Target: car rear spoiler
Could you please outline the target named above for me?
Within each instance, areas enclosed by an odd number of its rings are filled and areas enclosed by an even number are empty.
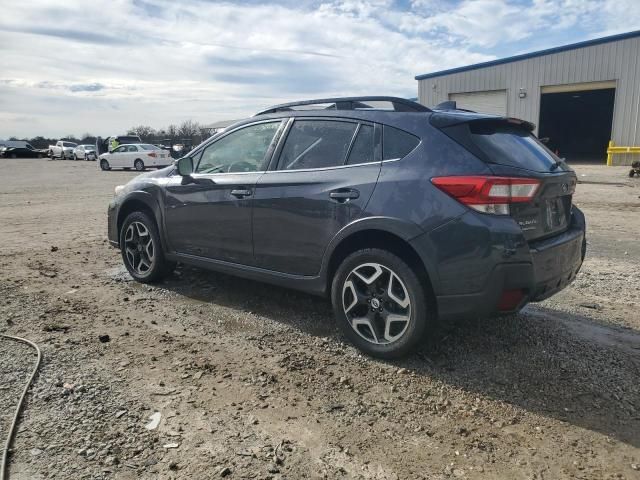
[[[517,126],[531,132],[536,128],[535,124],[521,119],[511,117],[501,116],[486,115],[457,110],[451,111],[434,112],[430,117],[430,123],[437,128],[444,128],[466,123],[481,123],[479,122],[504,123]]]

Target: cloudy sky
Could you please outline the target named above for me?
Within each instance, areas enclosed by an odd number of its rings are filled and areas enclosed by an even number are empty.
[[[180,0],[3,0],[0,21],[0,137],[59,136],[89,132],[101,136],[125,132],[129,126],[144,124],[158,128],[190,118],[204,123],[247,116],[268,105],[301,98],[364,94],[418,96],[415,75],[613,34],[640,28],[640,10],[635,0],[281,0],[268,3],[256,0],[228,1]]]

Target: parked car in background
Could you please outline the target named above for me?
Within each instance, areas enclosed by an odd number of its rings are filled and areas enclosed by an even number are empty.
[[[99,167],[103,170],[109,170],[112,168],[119,168],[128,169],[133,168],[138,171],[143,171],[147,167],[153,167],[160,168],[171,164],[173,160],[166,151],[152,144],[141,144],[125,144],[118,147],[111,152],[104,153],[99,156]]]
[[[72,156],[72,160],[96,160],[97,156],[96,154],[96,150],[94,145],[87,144],[78,145],[73,151]]]
[[[117,187],[108,211],[108,237],[111,244],[120,248],[122,260],[132,277],[141,282],[159,281],[180,262],[331,297],[337,324],[354,345],[371,355],[390,359],[408,354],[433,332],[434,325],[459,317],[483,317],[517,312],[530,302],[542,301],[558,292],[574,281],[586,254],[585,216],[572,201],[577,182],[576,173],[533,135],[534,125],[523,120],[456,110],[455,104],[431,109],[409,100],[387,97],[358,97],[308,101],[271,107],[207,140],[170,168],[138,176],[125,185]],[[332,108],[316,109],[329,103]]]
[[[35,149],[31,144],[24,142],[24,146],[13,146],[7,145],[0,147],[0,156],[7,158],[44,158],[47,154],[47,149]]]
[[[126,144],[142,144],[143,142],[138,135],[121,135],[117,136],[111,136],[104,138],[98,136],[97,141],[98,150],[97,152],[98,156],[104,153],[111,152],[112,148],[111,147],[113,140],[116,140],[118,146]]]
[[[51,159],[59,158],[63,160],[72,158],[73,152],[77,145],[76,143],[67,141],[61,141],[63,140],[57,142],[54,146],[50,147],[51,149]]]

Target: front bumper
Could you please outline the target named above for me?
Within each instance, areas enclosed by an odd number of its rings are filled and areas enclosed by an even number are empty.
[[[441,319],[475,316],[484,317],[510,313],[519,310],[527,303],[541,301],[555,294],[573,282],[582,265],[586,251],[586,227],[583,214],[576,208],[571,226],[567,231],[548,239],[529,244],[529,261],[522,261],[496,264],[487,276],[482,289],[469,294],[437,295],[438,312]],[[517,307],[510,311],[498,309],[503,293],[510,290],[522,290],[525,296]]]

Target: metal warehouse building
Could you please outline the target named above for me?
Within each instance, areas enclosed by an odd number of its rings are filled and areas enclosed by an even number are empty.
[[[459,108],[520,118],[537,124],[536,133],[540,138],[548,138],[548,146],[569,161],[604,161],[609,140],[620,146],[640,145],[639,121],[640,95],[640,31],[626,33],[468,66],[416,76],[420,104],[431,106],[449,100],[455,100]],[[633,155],[614,155],[614,164],[630,164]]]

